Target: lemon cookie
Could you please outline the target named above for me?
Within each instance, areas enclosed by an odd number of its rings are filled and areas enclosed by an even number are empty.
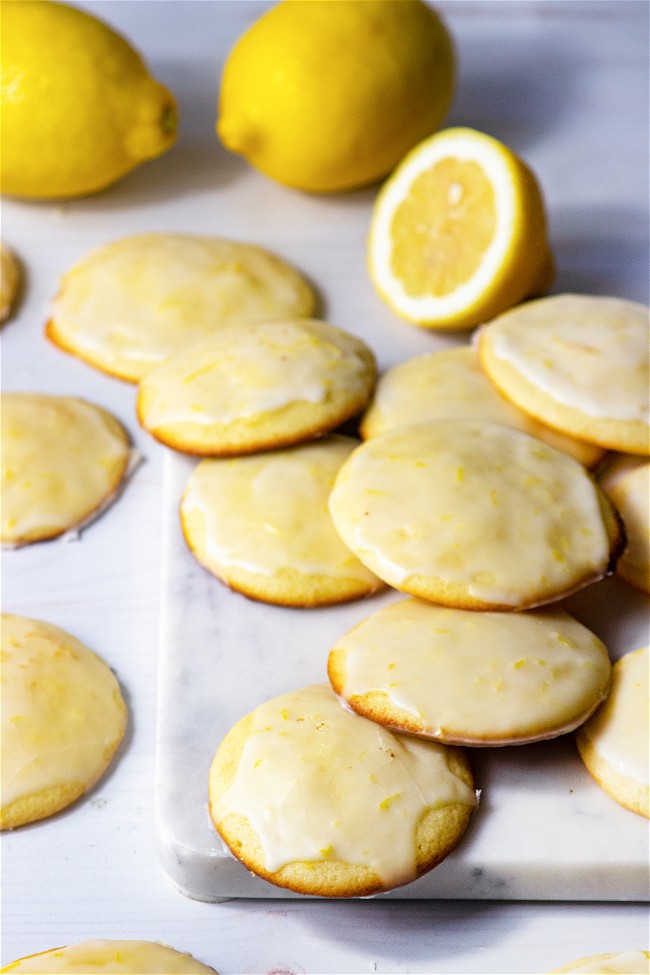
[[[3,613],[1,620],[2,662],[1,685],[1,782],[0,827],[7,829],[45,818],[68,806],[93,786],[107,768],[124,734],[126,722],[126,710],[117,681],[107,665],[74,637],[49,623]]]
[[[508,398],[540,421],[568,435],[611,449],[636,454],[650,454],[650,371],[650,344],[648,308],[640,304],[615,298],[566,294],[529,302],[502,314],[479,331],[479,347],[482,363],[488,375]]]
[[[373,572],[396,589],[456,608],[514,610],[550,602],[606,575],[624,541],[616,511],[583,467],[572,458],[530,436],[496,424],[443,420],[397,427],[365,442],[343,463],[330,496],[330,511],[343,540]]]
[[[86,975],[90,972],[130,975],[200,975],[216,975],[215,970],[199,962],[189,954],[179,952],[161,943],[142,941],[90,940],[77,944],[53,949],[19,959],[1,969],[0,973],[23,973],[33,975]]]
[[[137,415],[144,428],[160,441],[178,450],[201,455],[230,456],[297,444],[328,432],[365,408],[375,383],[376,369],[373,353],[362,340],[325,322],[313,319],[286,320],[224,327],[207,340],[194,345],[163,363],[140,383],[137,400]]]
[[[627,654],[615,663],[612,672],[612,689],[606,701],[584,725],[576,731],[576,740],[580,754],[589,772],[599,785],[621,805],[646,817],[650,816],[649,806],[650,758],[650,706],[649,683],[650,665],[649,652],[647,647]]]
[[[4,242],[0,241],[0,324],[8,319],[14,306],[20,287],[21,275],[20,266],[14,253]]]
[[[86,256],[62,277],[45,332],[54,343],[101,370],[125,380],[137,382],[165,358],[208,336],[225,323],[243,324],[252,321],[313,315],[316,301],[313,290],[303,276],[286,262],[260,247],[219,238],[176,234],[142,234],[111,242]]]
[[[627,546],[616,565],[617,573],[630,584],[643,591],[650,592],[650,462],[636,456],[617,455],[610,460],[599,477],[600,484],[619,511],[624,523],[627,540]]]
[[[206,459],[200,462],[190,477],[181,502],[180,514],[185,538],[200,563],[229,586],[253,598],[267,602],[293,606],[315,606],[342,602],[366,596],[385,585],[346,548],[330,519],[328,499],[337,471],[359,441],[334,434],[317,442],[279,451],[238,458]]]
[[[513,613],[479,613],[436,606],[417,599],[408,599],[385,606],[336,641],[329,655],[328,672],[334,691],[356,712],[392,728],[448,743],[473,746],[522,744],[566,734],[585,721],[606,696],[609,687],[610,663],[607,649],[596,636],[562,610],[549,608]]]
[[[471,346],[462,346],[429,353],[410,359],[391,368],[379,378],[372,400],[361,421],[360,430],[362,437],[366,439],[399,425],[428,420],[447,419],[480,420],[497,423],[524,431],[568,453],[590,469],[604,457],[604,449],[565,436],[538,422],[514,406],[501,395],[482,370],[477,350]]]
[[[127,472],[133,457],[128,435],[116,418],[98,406],[75,397],[9,392],[1,396],[2,425],[1,542],[13,546],[53,538],[84,525],[106,507],[115,496]]]
[[[403,885],[437,865],[459,841],[468,824],[476,801],[471,772],[462,750],[397,734],[342,708],[326,683],[291,692],[264,703],[238,722],[221,743],[211,767],[209,782],[210,812],[216,828],[233,853],[253,872],[279,886],[305,894],[339,897],[365,896]]]
[[[580,958],[552,971],[549,975],[650,975],[650,952],[642,950],[631,950],[622,952],[603,953]]]

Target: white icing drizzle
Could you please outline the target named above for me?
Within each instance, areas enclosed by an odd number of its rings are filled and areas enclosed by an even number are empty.
[[[3,970],[21,975],[87,975],[91,972],[109,975],[158,975],[163,972],[168,975],[216,975],[213,969],[204,965],[188,954],[179,952],[172,948],[160,943],[140,941],[102,940],[90,940],[78,944],[54,949],[19,960]]]
[[[530,382],[558,402],[595,418],[650,423],[650,403],[648,392],[650,386],[648,308],[640,304],[613,298],[573,295],[562,295],[527,303],[497,318],[485,328],[494,355],[508,362]]]
[[[19,544],[31,533],[60,533],[70,528],[77,529],[95,518],[113,501],[119,487],[141,459],[130,447],[126,434],[111,415],[93,404],[71,397],[21,393],[3,393],[2,398],[2,537],[5,544]]]
[[[1,806],[6,808],[16,801],[36,794],[48,788],[79,784],[86,786],[93,783],[105,767],[124,730],[126,714],[116,679],[103,661],[72,636],[49,624],[4,613],[1,618],[2,652],[2,730],[1,741],[2,755]]]
[[[576,461],[531,437],[498,425],[446,420],[398,427],[370,440],[357,449],[342,467],[329,500],[334,523],[348,545],[378,576],[397,588],[403,588],[411,576],[418,575],[464,585],[472,596],[490,603],[516,606],[528,601],[543,602],[548,594],[571,590],[581,579],[602,575],[608,565],[610,545],[594,483]]]
[[[496,423],[520,430],[547,442],[573,456],[586,466],[591,467],[603,456],[603,450],[563,435],[545,426],[518,409],[502,396],[482,370],[477,349],[469,345],[425,354],[405,361],[390,369],[380,377],[371,404],[363,418],[362,425],[364,436],[376,436],[385,430],[400,425],[437,419],[477,420]]]
[[[649,686],[650,664],[648,647],[624,655],[613,667],[611,692],[607,700],[582,729],[598,755],[621,774],[643,785],[650,785],[650,699]]]
[[[169,359],[148,375],[141,385],[141,395],[146,398],[146,425],[152,430],[170,423],[187,423],[200,425],[223,424],[277,410],[297,402],[325,403],[337,387],[346,388],[353,397],[368,387],[368,365],[360,353],[362,342],[328,324],[311,319],[252,324],[240,327],[225,326],[210,338]]]
[[[345,652],[343,693],[348,699],[374,691],[383,692],[394,706],[418,718],[426,734],[460,743],[507,743],[534,738],[542,732],[557,735],[577,726],[605,697],[609,686],[610,663],[607,650],[596,636],[560,609],[543,609],[515,614],[481,613],[439,607],[413,598],[384,607],[335,642],[333,649]]]
[[[190,476],[180,509],[187,525],[187,518],[198,511],[202,516],[200,537],[192,535],[191,542],[214,568],[234,567],[267,576],[288,568],[302,574],[364,580],[372,588],[382,585],[344,544],[333,525],[327,504],[330,491],[339,467],[359,442],[349,437],[331,436],[320,441],[288,450],[224,460],[203,460]]]
[[[291,862],[334,860],[369,866],[388,886],[406,882],[416,876],[415,834],[418,823],[425,811],[459,803],[473,807],[477,801],[474,791],[449,769],[446,746],[398,735],[341,708],[328,685],[317,685],[281,696],[261,705],[252,714],[253,723],[231,785],[213,804],[212,812],[216,825],[233,812],[246,817],[261,840],[266,868],[272,872]]]
[[[627,952],[613,953],[598,961],[591,962],[576,968],[572,968],[569,975],[650,975],[650,960],[646,951],[632,950]]]
[[[63,276],[52,314],[57,330],[72,346],[100,359],[107,367],[134,379],[144,374],[168,356],[185,349],[189,343],[202,340],[224,324],[274,319],[280,317],[312,314],[315,300],[307,282],[290,266],[261,248],[224,239],[180,234],[141,234],[114,241],[90,253]]]

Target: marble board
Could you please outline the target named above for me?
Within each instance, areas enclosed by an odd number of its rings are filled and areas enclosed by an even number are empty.
[[[164,530],[156,785],[157,837],[162,863],[178,890],[192,898],[208,901],[236,898],[285,898],[293,895],[256,877],[225,851],[210,822],[207,807],[207,772],[218,744],[234,722],[264,700],[295,688],[326,680],[326,656],[333,641],[388,600],[402,597],[393,591],[340,607],[302,610],[280,608],[252,601],[224,587],[195,561],[186,546],[179,525],[178,506],[183,487],[196,461],[170,452],[165,459]],[[472,762],[482,799],[465,839],[441,865],[420,879],[382,897],[562,900],[648,900],[649,822],[617,805],[588,776],[570,735],[546,743],[498,749],[473,749]],[[564,606],[605,641],[613,659],[648,642],[647,599],[613,576],[563,601]]]

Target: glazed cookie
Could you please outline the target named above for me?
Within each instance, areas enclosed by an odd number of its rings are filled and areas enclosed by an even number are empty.
[[[128,470],[133,454],[127,433],[115,417],[97,405],[73,397],[9,392],[1,396],[2,424],[2,486],[1,542],[5,545],[14,546],[53,538],[87,524],[114,499]]]
[[[608,573],[624,541],[616,511],[582,466],[569,456],[519,431],[488,423],[443,420],[397,427],[365,442],[351,454],[340,470],[330,497],[330,511],[343,540],[371,570],[395,588],[437,603],[472,610],[517,610],[553,601],[598,579]]]
[[[649,684],[650,664],[648,647],[627,654],[615,663],[612,672],[612,690],[606,701],[576,733],[577,748],[589,772],[599,785],[621,805],[649,818],[650,746],[650,703]]]
[[[365,896],[403,885],[437,865],[457,845],[469,822],[476,800],[471,773],[463,751],[397,734],[341,708],[328,684],[322,684],[287,693],[261,705],[235,725],[218,748],[209,776],[210,813],[216,828],[233,853],[253,872],[276,885],[304,894],[337,897]]]
[[[58,948],[19,959],[1,969],[0,973],[9,973],[37,975],[87,975],[91,973],[121,973],[125,975],[216,975],[215,970],[201,963],[188,954],[179,952],[161,943],[142,941],[91,940],[74,945]]]
[[[3,613],[1,619],[2,662],[1,685],[1,783],[0,828],[8,829],[48,817],[68,806],[90,789],[106,770],[122,739],[126,724],[126,710],[117,681],[106,664],[75,638],[52,624]]]
[[[484,370],[505,396],[517,406],[540,421],[566,434],[609,449],[647,455],[650,451],[649,351],[650,347],[648,308],[638,303],[612,298],[568,294],[531,301],[508,311],[480,329],[478,339],[480,356]]]
[[[630,584],[643,591],[650,592],[650,462],[638,457],[622,455],[616,455],[607,465],[599,479],[601,485],[618,510],[623,520],[627,538],[627,546],[617,564],[617,573]]]
[[[223,327],[208,339],[167,360],[140,383],[137,401],[138,418],[145,429],[162,442],[178,450],[199,455],[230,456],[297,444],[328,432],[364,409],[374,386],[376,375],[374,355],[362,340],[327,323],[312,319],[297,319]]]
[[[392,367],[379,378],[372,400],[361,421],[360,432],[366,440],[398,425],[441,419],[479,420],[501,424],[530,434],[566,452],[588,467],[594,467],[604,456],[604,449],[565,436],[545,426],[515,407],[500,394],[481,368],[478,352],[471,346],[461,346],[418,356]]]
[[[552,971],[549,975],[650,975],[650,952],[641,950],[631,950],[622,952],[606,953],[588,956],[576,960]]]
[[[20,266],[16,257],[11,249],[0,240],[0,324],[7,320],[11,313],[20,288],[21,275]]]
[[[336,641],[329,655],[328,672],[334,692],[356,712],[389,727],[447,743],[472,746],[524,744],[568,733],[585,721],[606,696],[609,688],[610,664],[607,648],[587,629],[559,608],[548,608],[516,613],[481,613],[441,607],[410,598],[382,608]]]
[[[223,324],[314,315],[316,300],[313,290],[301,274],[283,260],[256,246],[218,238],[177,234],[142,234],[118,240],[93,251],[63,276],[45,332],[54,343],[101,370],[125,380],[137,382],[165,358],[210,335]]]
[[[339,467],[359,442],[349,437],[332,435],[316,442],[284,450],[244,457],[201,460],[189,480],[181,502],[180,513],[185,539],[200,563],[229,586],[255,599],[290,606],[317,606],[360,599],[385,585],[348,550],[333,526],[328,508],[328,497]]]

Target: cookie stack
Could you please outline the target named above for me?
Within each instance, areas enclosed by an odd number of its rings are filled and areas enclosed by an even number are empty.
[[[263,704],[238,722],[219,747],[210,772],[210,809],[215,826],[231,851],[255,873],[280,886],[303,893],[342,897],[373,894],[406,883],[440,862],[461,839],[477,803],[468,757],[470,748],[529,744],[581,729],[587,743],[598,737],[605,707],[636,714],[623,732],[610,731],[604,744],[581,747],[622,771],[630,799],[597,760],[586,764],[619,802],[647,815],[647,747],[641,715],[648,696],[642,652],[625,705],[611,691],[611,664],[605,644],[558,605],[560,600],[612,572],[626,549],[626,527],[616,507],[589,470],[602,462],[607,450],[648,451],[648,423],[643,370],[647,368],[647,311],[624,301],[563,296],[522,306],[519,313],[562,322],[559,339],[550,340],[541,327],[537,338],[546,348],[546,389],[593,418],[591,424],[558,424],[555,414],[525,412],[500,390],[482,359],[500,319],[480,330],[477,345],[432,354],[399,366],[381,378],[359,427],[367,441],[351,450],[336,475],[327,505],[337,532],[356,558],[388,586],[409,596],[382,607],[333,643],[326,666],[330,683],[291,692]],[[622,345],[617,364],[627,391],[621,419],[616,396],[597,398],[591,387],[603,382],[595,362]],[[573,395],[556,391],[555,375],[579,375]],[[563,362],[555,346],[588,357],[589,369]],[[589,321],[588,335],[579,331],[582,320]],[[525,336],[534,345],[533,325]]]
[[[92,254],[64,277],[48,328],[50,339],[99,368],[138,384],[136,411],[140,424],[160,443],[200,459],[184,490],[179,513],[187,545],[201,564],[224,584],[254,600],[303,609],[348,602],[390,588],[409,597],[387,604],[335,641],[322,668],[330,682],[294,690],[261,704],[232,728],[218,747],[209,778],[210,816],[227,847],[254,873],[294,892],[336,897],[367,896],[405,884],[439,864],[462,838],[478,801],[468,757],[470,748],[529,744],[580,729],[581,752],[594,776],[627,807],[648,813],[642,744],[620,746],[630,735],[611,730],[600,704],[620,713],[619,697],[648,695],[637,679],[610,696],[611,664],[605,644],[561,607],[558,601],[621,567],[632,584],[648,589],[648,541],[641,514],[649,448],[647,308],[616,299],[566,295],[526,303],[479,328],[471,345],[431,353],[398,365],[377,380],[374,354],[363,340],[316,317],[316,294],[301,273],[259,247],[213,238],[149,234],[118,241]],[[361,440],[340,429],[357,417]],[[609,472],[599,484],[592,470]]]

